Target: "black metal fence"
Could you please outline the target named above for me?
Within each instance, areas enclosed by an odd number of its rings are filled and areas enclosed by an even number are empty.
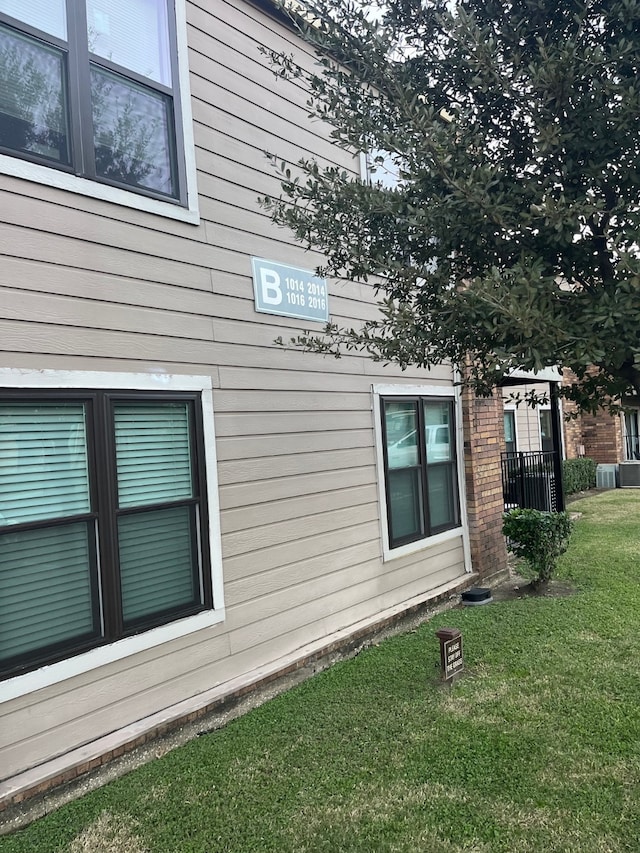
[[[505,453],[501,454],[502,480],[505,510],[517,507],[536,509],[546,511],[561,511],[565,507],[559,506],[558,493],[556,486],[556,474],[557,466],[555,452],[530,451],[532,452]]]

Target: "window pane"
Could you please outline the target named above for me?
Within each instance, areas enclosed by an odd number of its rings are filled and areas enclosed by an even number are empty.
[[[426,454],[427,464],[442,461],[449,461],[453,459],[453,437],[451,429],[451,403],[445,402],[424,401],[424,408]]]
[[[515,453],[516,449],[515,417],[514,411],[506,411],[503,416],[505,440],[505,451],[508,453]]]
[[[92,66],[91,71],[92,112],[97,175],[131,186],[145,188],[175,198],[175,157],[172,133],[173,126],[171,100],[164,95]]]
[[[114,406],[114,417],[119,507],[137,506],[191,498],[193,494],[191,470],[190,407],[187,403],[152,403],[119,403]]]
[[[69,164],[69,156],[64,61],[61,52],[0,26],[0,146],[19,152],[30,153],[58,162]]]
[[[99,56],[167,86],[171,86],[168,26],[166,0],[86,0],[89,50]]]
[[[420,469],[390,470],[388,477],[391,526],[391,540],[395,541],[407,537],[424,535],[422,497],[420,482]]]
[[[638,411],[633,411],[624,413],[626,441],[626,459],[631,460],[640,460],[640,445],[638,425]]]
[[[196,580],[197,575],[194,554],[194,526],[192,522],[193,509],[189,507],[176,507],[163,510],[154,510],[123,516],[118,521],[123,611],[124,622],[128,623],[183,606],[199,603],[200,598]]]
[[[541,448],[543,452],[549,452],[554,450],[553,440],[551,418],[551,414],[550,410],[540,410],[539,415],[541,435]]]
[[[367,156],[367,164],[369,176],[372,184],[381,186],[386,189],[394,189],[402,184],[402,180],[400,176],[401,167],[397,161],[397,156],[388,151],[381,149],[374,149]]]
[[[93,545],[87,523],[75,523],[43,529],[0,534],[0,659],[4,661],[8,659],[98,633],[98,619],[94,615]]]
[[[385,401],[384,406],[388,468],[393,469],[419,465],[417,417],[416,403],[410,401]]]
[[[63,40],[67,39],[66,28],[65,0],[0,0],[0,11],[17,19],[33,27],[55,36]]]
[[[514,440],[514,416],[513,412],[504,412],[504,423],[505,441],[508,443],[512,443]]]
[[[15,404],[0,404],[0,526],[69,516],[89,512],[90,504],[84,405],[80,404]]]
[[[452,525],[456,519],[456,511],[453,482],[454,470],[450,464],[429,466],[427,480],[428,490],[430,525],[432,529],[445,525]]]

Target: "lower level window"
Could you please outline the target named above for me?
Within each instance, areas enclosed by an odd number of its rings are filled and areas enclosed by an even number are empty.
[[[96,391],[33,395],[16,392],[0,397],[0,676],[8,677],[213,607],[209,565],[201,410],[198,394],[154,394]]]
[[[434,398],[412,397],[394,397],[381,399],[384,446],[384,458],[389,544],[393,548],[419,540],[459,525],[459,513],[453,401]]]

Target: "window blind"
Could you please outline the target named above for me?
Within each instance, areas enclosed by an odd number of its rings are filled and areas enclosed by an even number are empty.
[[[58,37],[65,41],[67,37],[65,0],[0,0],[0,11],[34,27],[42,31]]]
[[[144,617],[193,603],[196,597],[195,564],[192,542],[192,507],[173,507],[162,510],[147,511],[121,517],[118,524],[123,613],[125,624]]]
[[[168,39],[168,25],[165,0],[87,0],[87,18],[89,49],[93,53],[148,78],[169,86],[171,82]]]
[[[114,420],[119,504],[120,508],[153,504],[191,498],[193,494],[191,467],[190,413],[188,403],[155,403],[119,403],[114,406]]]
[[[0,405],[0,529],[5,525],[71,516],[89,512],[90,508],[84,405],[80,404],[16,404]]]
[[[90,553],[93,547],[89,534],[91,522],[76,522],[43,529],[0,534],[0,657],[3,661],[64,642],[95,634],[97,630],[94,619]]]

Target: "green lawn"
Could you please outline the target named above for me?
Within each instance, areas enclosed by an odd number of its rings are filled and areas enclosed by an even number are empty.
[[[458,608],[438,616],[415,632],[390,639],[327,671],[212,734],[204,736],[0,841],[0,853],[84,853],[223,853],[356,853],[458,853],[594,852],[640,851],[640,492],[616,490],[570,505],[581,513],[569,551],[561,560],[561,575],[574,581],[579,591],[571,597],[511,600],[478,608]],[[438,646],[433,631],[444,624],[459,627],[464,635],[466,675],[449,690],[435,685]]]

